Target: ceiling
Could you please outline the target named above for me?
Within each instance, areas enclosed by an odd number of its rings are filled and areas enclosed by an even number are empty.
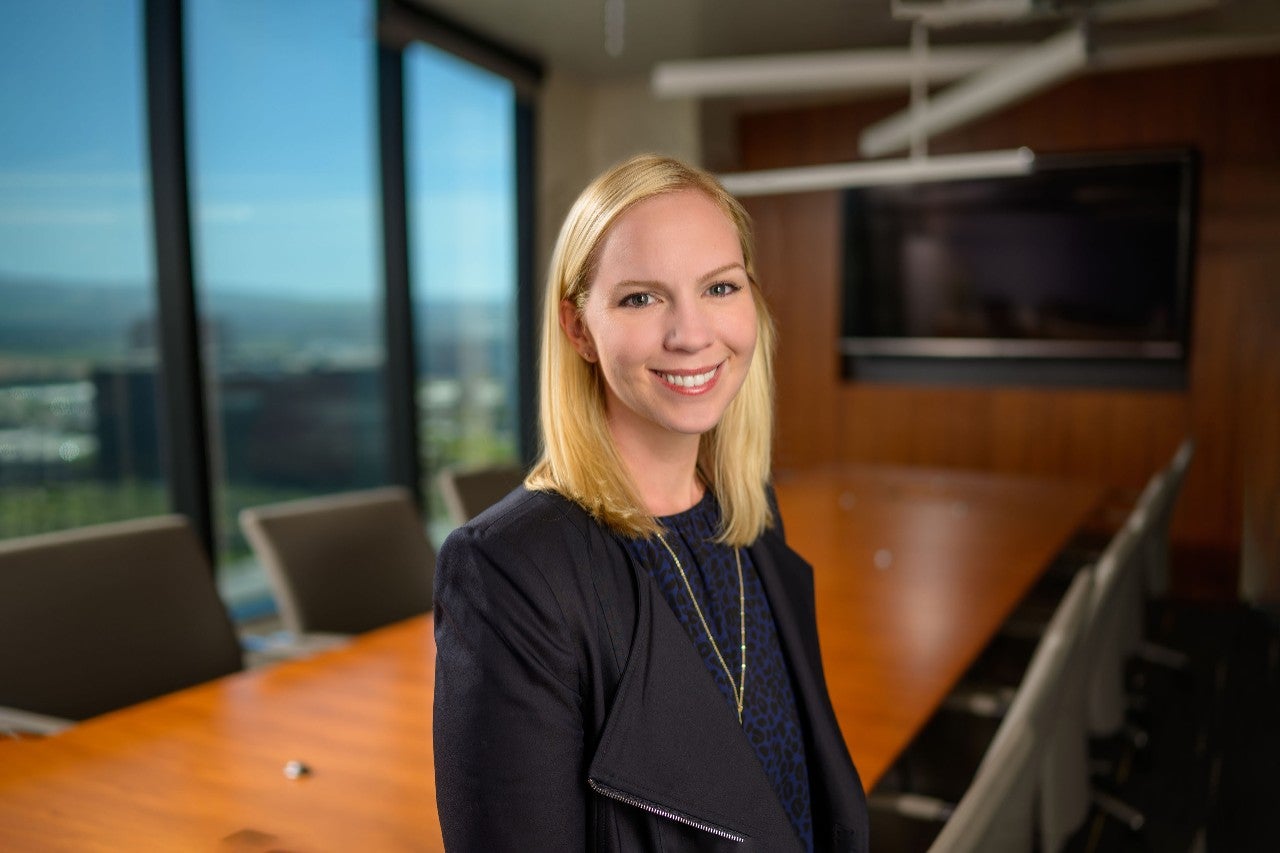
[[[422,4],[527,54],[556,69],[580,75],[605,78],[648,73],[655,61],[782,52],[843,49],[866,44],[900,44],[906,39],[908,27],[888,15],[889,0],[803,0],[804,14],[794,12],[796,4],[769,0],[622,0],[623,16],[621,53],[611,57],[605,46],[605,0],[417,0]]]
[[[586,77],[609,78],[648,74],[661,61],[882,47],[907,47],[910,24],[892,18],[890,0],[587,0],[413,0],[418,3],[544,63],[550,69]],[[1213,34],[1280,34],[1280,3],[1275,0],[1220,0],[1216,7],[1104,26],[1111,36],[1124,39],[1175,38]],[[932,29],[929,40],[937,44],[1034,42],[1062,27],[1061,21],[1040,21],[1027,23]],[[623,8],[620,49],[613,56],[606,49],[606,6]],[[1109,6],[1116,0],[1038,0],[1046,6]],[[1169,9],[1182,5],[1202,5],[1212,0],[1139,0],[1151,7]]]

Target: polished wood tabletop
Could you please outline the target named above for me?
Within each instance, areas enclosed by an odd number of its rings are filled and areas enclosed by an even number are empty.
[[[0,851],[346,851],[443,851],[436,811],[431,734],[434,646],[431,617],[420,617],[363,635],[345,647],[310,658],[244,672],[90,720],[46,740],[0,741]],[[290,761],[304,762],[311,773],[292,780],[283,772]]]
[[[859,466],[778,473],[775,484],[789,544],[814,566],[819,630],[826,678],[838,720],[865,787],[871,788],[908,744],[1057,553],[1103,499],[1103,488],[1094,484],[973,472],[892,467]]]
[[[431,617],[421,617],[360,636],[348,646],[310,658],[245,672],[96,718],[48,739],[0,741],[0,850],[161,850],[306,851],[354,849],[435,851],[443,849],[435,808],[431,721],[434,654]],[[859,468],[779,474],[776,485],[790,543],[814,565],[820,630],[827,678],[842,729],[868,788],[881,776],[1049,560],[1098,500],[1101,491],[1086,485],[1000,476],[893,468]],[[311,772],[288,779],[286,764],[297,761]]]

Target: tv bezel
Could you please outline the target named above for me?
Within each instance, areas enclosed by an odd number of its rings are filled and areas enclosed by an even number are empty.
[[[1199,171],[1199,153],[1191,147],[1140,150],[1076,152],[1037,154],[1033,175],[1052,170],[1081,170],[1130,165],[1168,163],[1180,165],[1180,179],[1175,294],[1176,340],[1060,340],[1040,339],[883,336],[851,335],[850,290],[857,285],[851,279],[857,265],[850,259],[856,247],[848,237],[849,206],[861,189],[843,190],[841,230],[843,240],[840,351],[846,362],[846,373],[864,378],[902,378],[903,368],[933,362],[969,362],[986,365],[1010,363],[1073,365],[1116,365],[1125,377],[1142,376],[1131,368],[1136,363],[1160,364],[1181,372],[1190,356]],[[1001,176],[1000,181],[1017,181],[1023,178]],[[945,372],[955,374],[954,365]],[[1131,377],[1122,384],[1134,384]],[[1155,384],[1169,384],[1167,378]]]

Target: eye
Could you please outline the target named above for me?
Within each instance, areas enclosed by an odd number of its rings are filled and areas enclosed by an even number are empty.
[[[619,307],[640,308],[645,307],[653,303],[654,298],[653,294],[646,292],[637,292],[628,295],[622,298],[619,303]]]
[[[741,290],[741,286],[731,282],[717,282],[709,287],[707,292],[710,296],[719,297],[726,297]]]

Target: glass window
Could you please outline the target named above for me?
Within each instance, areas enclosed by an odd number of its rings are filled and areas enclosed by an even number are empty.
[[[375,57],[369,0],[330,0],[304,5],[253,0],[192,0],[187,10],[188,75],[196,273],[211,416],[221,588],[235,614],[242,617],[270,604],[265,585],[235,522],[240,508],[282,500],[373,486],[386,482],[386,433],[376,138]]]
[[[516,461],[518,454],[516,316],[516,240],[514,90],[508,81],[429,46],[415,45],[406,50],[406,126],[415,332],[417,351],[420,448],[429,515],[437,540],[449,529],[435,481],[445,465],[475,466]]]
[[[154,279],[145,124],[140,0],[46,0],[0,5],[0,231],[0,529],[1,538],[167,512],[168,502],[158,445]]]

